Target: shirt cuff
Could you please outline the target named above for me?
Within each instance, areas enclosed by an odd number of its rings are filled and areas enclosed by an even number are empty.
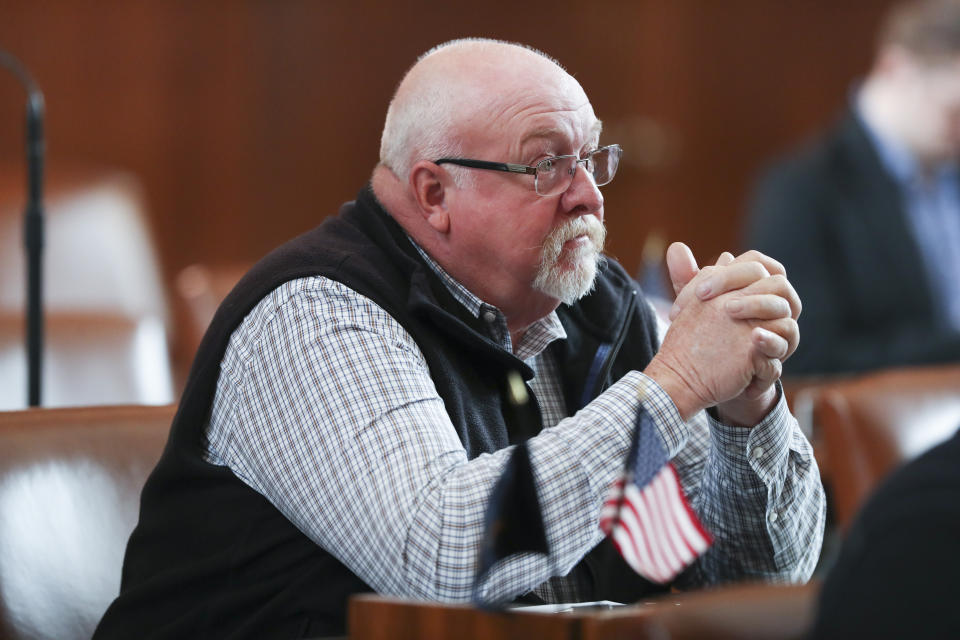
[[[756,426],[749,428],[728,425],[717,419],[714,411],[707,411],[708,421],[715,452],[722,466],[735,471],[735,475],[745,479],[758,476],[767,484],[775,480],[778,471],[782,474],[782,462],[788,454],[792,431],[788,424],[791,418],[779,380],[776,384],[778,399],[773,408]]]
[[[638,393],[643,395],[643,404],[652,417],[660,435],[669,459],[673,459],[686,444],[689,436],[689,427],[682,419],[670,395],[656,382],[640,372]]]

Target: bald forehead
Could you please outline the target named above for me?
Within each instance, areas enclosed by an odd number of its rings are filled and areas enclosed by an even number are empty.
[[[452,44],[435,51],[421,59],[410,71],[398,89],[397,99],[443,92],[450,109],[451,124],[458,123],[468,125],[478,120],[488,122],[525,108],[524,104],[542,101],[555,105],[558,109],[577,110],[589,105],[589,101],[578,82],[556,63],[541,54],[513,44],[487,41],[467,41]]]
[[[465,71],[479,74],[492,73],[500,74],[506,71],[515,71],[528,74],[540,73],[544,75],[557,74],[570,77],[557,63],[540,53],[516,44],[486,40],[462,40],[441,46],[422,57],[408,74],[408,78],[416,78],[422,74],[461,74]]]

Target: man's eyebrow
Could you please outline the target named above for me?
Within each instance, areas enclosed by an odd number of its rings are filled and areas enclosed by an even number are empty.
[[[521,138],[521,146],[525,145],[531,141],[537,139],[561,138],[566,135],[564,131],[554,127],[545,127],[532,130]],[[596,119],[590,130],[590,138],[599,138],[602,128],[602,121]]]
[[[526,144],[535,139],[546,138],[557,138],[563,136],[563,132],[559,129],[552,127],[546,127],[533,130],[527,133],[521,140],[521,146]]]

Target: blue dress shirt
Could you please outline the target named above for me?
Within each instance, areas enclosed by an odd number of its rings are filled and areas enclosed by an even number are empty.
[[[934,300],[940,311],[943,324],[960,332],[960,173],[956,162],[944,163],[926,172],[903,144],[882,135],[864,118],[861,104],[856,104],[855,111],[877,152],[881,162],[900,189],[908,223],[923,259]]]

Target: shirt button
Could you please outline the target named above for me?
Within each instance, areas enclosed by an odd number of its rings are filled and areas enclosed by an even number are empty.
[[[769,522],[774,523],[777,521],[778,517],[778,513],[774,511],[773,511],[768,514],[768,518]]]
[[[490,310],[485,310],[482,315],[483,320],[489,324],[493,324],[496,319],[496,314]]]
[[[763,448],[758,446],[754,447],[751,454],[754,459],[758,459],[762,457],[764,452]]]

